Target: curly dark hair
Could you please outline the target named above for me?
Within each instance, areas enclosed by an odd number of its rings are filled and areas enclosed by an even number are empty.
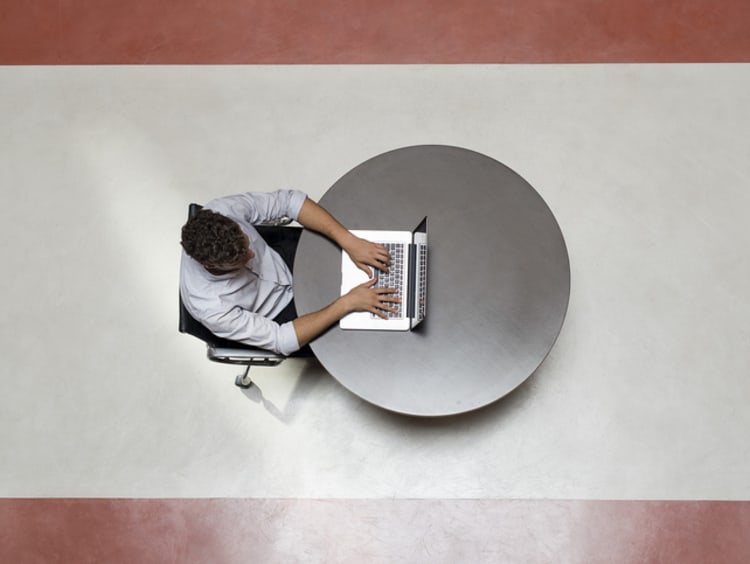
[[[181,234],[182,239],[181,244],[188,255],[202,264],[213,264],[217,265],[237,262],[246,253],[246,242],[243,231],[236,222],[216,212],[206,209],[202,209],[183,226]]]

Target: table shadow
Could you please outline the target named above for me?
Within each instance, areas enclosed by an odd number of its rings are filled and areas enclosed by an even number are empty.
[[[284,362],[304,362],[305,365],[285,405],[280,407],[264,396],[262,386],[257,383],[242,392],[250,401],[261,406],[271,415],[280,421],[288,424],[294,421],[300,410],[310,399],[313,389],[325,378],[331,378],[336,384],[341,393],[349,396],[356,405],[355,411],[361,411],[363,415],[385,426],[418,433],[435,431],[461,433],[470,428],[480,431],[482,428],[500,425],[516,412],[526,407],[532,395],[545,376],[545,368],[543,364],[515,389],[503,397],[487,405],[468,412],[453,415],[424,417],[397,413],[372,404],[358,397],[336,381],[315,358],[304,359],[291,359]]]
[[[441,416],[431,416],[427,417],[410,415],[389,411],[363,401],[363,408],[369,416],[386,426],[395,427],[416,433],[437,431],[449,433],[462,433],[470,429],[475,429],[480,432],[482,428],[499,426],[516,412],[526,407],[535,390],[544,378],[544,368],[541,366],[515,389],[501,398],[485,406],[463,413]]]

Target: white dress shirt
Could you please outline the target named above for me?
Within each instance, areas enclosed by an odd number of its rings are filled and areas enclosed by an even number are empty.
[[[293,296],[291,273],[279,254],[267,245],[253,225],[287,216],[296,220],[307,196],[301,191],[279,190],[271,193],[245,193],[219,198],[208,202],[204,207],[234,220],[248,236],[255,256],[239,270],[219,275],[212,274],[183,251],[180,272],[180,289],[183,302],[189,313],[217,336],[287,355],[300,348],[292,322],[278,324],[272,320],[289,304]]]

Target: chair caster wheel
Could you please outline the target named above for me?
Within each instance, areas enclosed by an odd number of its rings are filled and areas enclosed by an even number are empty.
[[[248,376],[244,375],[238,375],[235,380],[235,385],[240,388],[247,389],[253,386],[253,382]]]

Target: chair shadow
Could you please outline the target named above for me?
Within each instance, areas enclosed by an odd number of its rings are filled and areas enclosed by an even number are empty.
[[[295,419],[304,401],[309,397],[312,390],[320,381],[326,373],[316,358],[297,358],[284,360],[284,362],[301,362],[305,364],[283,409],[280,408],[265,396],[259,383],[254,380],[252,386],[240,391],[252,402],[260,405],[271,415],[283,423],[289,424]]]

